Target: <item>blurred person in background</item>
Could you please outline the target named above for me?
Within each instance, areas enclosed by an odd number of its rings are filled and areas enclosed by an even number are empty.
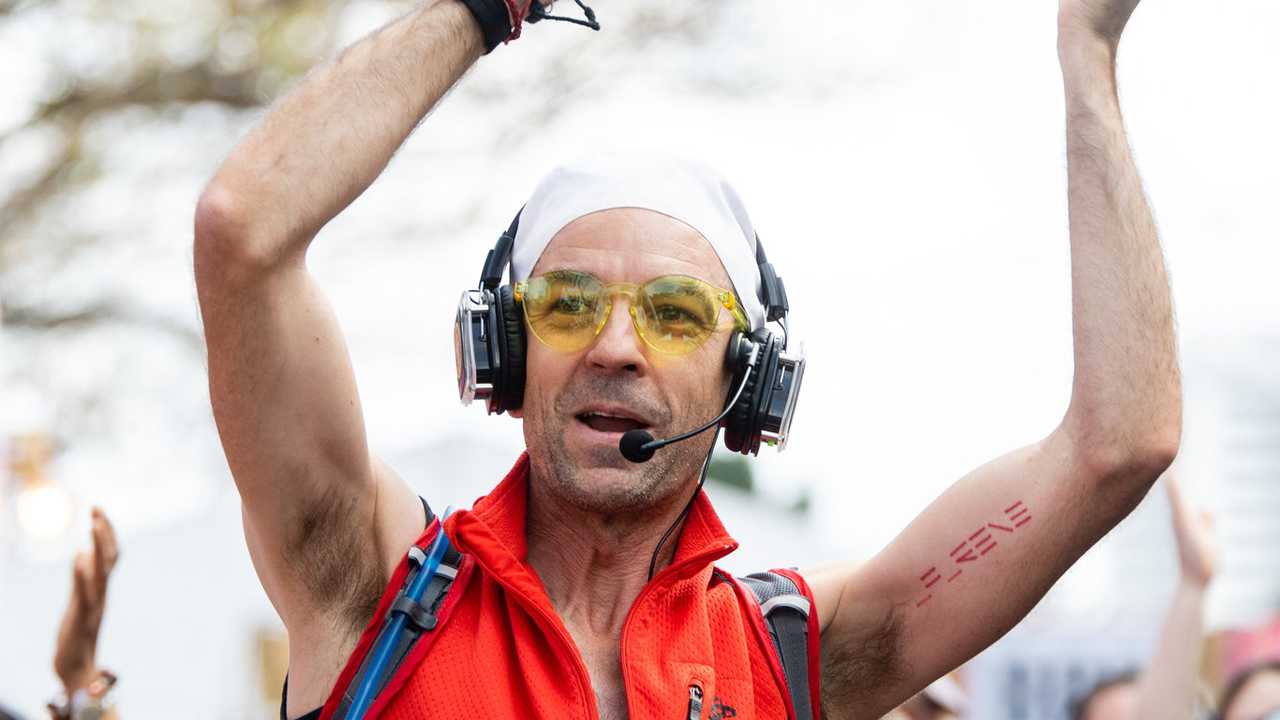
[[[1198,675],[1204,635],[1204,609],[1208,590],[1218,563],[1218,552],[1212,537],[1212,523],[1208,513],[1195,512],[1184,497],[1178,482],[1173,475],[1166,475],[1165,482],[1179,562],[1179,579],[1171,605],[1166,615],[1156,651],[1149,664],[1141,673],[1128,672],[1105,679],[1072,704],[1071,717],[1075,720],[1188,720],[1198,716],[1197,708],[1200,686]]]
[[[1099,720],[1105,718],[1131,718],[1137,703],[1137,682],[1140,676],[1134,669],[1106,675],[1097,682],[1083,695],[1073,700],[1070,705],[1069,714],[1072,720]]]
[[[119,720],[111,698],[111,691],[116,681],[115,674],[97,665],[96,653],[99,633],[105,611],[109,578],[118,561],[119,551],[113,526],[103,511],[96,507],[91,510],[91,550],[78,552],[73,560],[71,595],[58,632],[53,667],[62,685],[62,693],[47,705],[53,720]]]
[[[1274,659],[1253,665],[1237,673],[1225,688],[1219,706],[1218,720],[1280,720],[1280,659]]]
[[[743,334],[764,330],[760,278],[734,269],[753,265],[756,240],[735,193],[714,177],[678,195],[658,181],[636,194],[681,204],[715,197],[725,211],[713,220],[739,229],[736,242],[644,201],[625,201],[550,221],[535,208],[566,205],[636,179],[624,173],[573,185],[573,168],[549,175],[530,201],[516,235],[510,281],[552,283],[548,272],[570,273],[593,292],[562,295],[547,312],[602,314],[584,342],[569,348],[538,335],[526,298],[509,302],[512,338],[530,330],[519,410],[528,451],[495,491],[443,524],[450,543],[470,557],[448,599],[454,619],[433,629],[425,659],[408,672],[384,717],[666,718],[781,717],[788,692],[749,631],[752,616],[711,563],[736,547],[700,490],[700,474],[716,439],[705,434],[665,449],[646,464],[630,464],[617,453],[621,432],[645,427],[660,438],[697,426],[720,413],[731,388],[729,322]],[[375,180],[407,137],[482,53],[517,35],[526,2],[430,0],[314,70],[246,136],[210,181],[196,209],[194,258],[215,420],[242,501],[245,536],[256,571],[288,630],[290,673],[282,715],[315,717],[346,702],[344,687],[360,663],[406,568],[405,549],[436,536],[429,509],[391,468],[371,454],[354,377],[338,321],[305,261],[316,234]],[[871,561],[806,571],[797,576],[810,607],[825,718],[878,718],[1003,636],[1079,557],[1134,508],[1177,453],[1181,431],[1181,393],[1169,290],[1157,234],[1126,139],[1115,84],[1116,48],[1138,0],[1060,0],[1057,48],[1065,90],[1075,372],[1070,401],[1059,425],[1040,441],[997,459],[957,481]],[[675,273],[718,291],[721,317],[695,348],[675,359],[656,351],[637,310],[635,288]],[[461,285],[455,268],[439,267],[428,278]],[[685,189],[687,165],[669,178]],[[547,232],[522,246],[531,225]]]

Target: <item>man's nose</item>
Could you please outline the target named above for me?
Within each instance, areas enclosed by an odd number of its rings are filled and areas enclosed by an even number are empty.
[[[626,370],[642,372],[646,366],[642,345],[643,341],[638,335],[633,324],[628,300],[619,299],[612,307],[605,324],[595,342],[590,348],[585,360],[593,366],[606,370]]]

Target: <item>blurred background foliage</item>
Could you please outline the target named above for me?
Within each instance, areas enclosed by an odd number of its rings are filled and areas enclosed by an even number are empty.
[[[0,227],[4,269],[52,249],[21,243],[20,238],[34,236],[45,210],[102,178],[103,135],[94,131],[115,121],[174,120],[189,106],[207,102],[231,108],[253,108],[266,102],[331,49],[333,23],[329,17],[341,4],[312,0],[194,3],[13,0],[0,6],[0,22],[23,25],[46,40],[38,45],[44,70],[39,93],[28,99],[26,116],[5,130],[0,142],[14,145],[39,135],[47,153],[27,177],[6,190]],[[75,319],[68,317],[31,318],[44,323]],[[20,314],[9,321],[21,324],[25,316]]]
[[[153,281],[156,258],[182,254],[191,195],[218,137],[240,114],[260,108],[332,48],[334,21],[343,4],[313,0],[177,3],[157,1],[12,0],[0,3],[0,43],[13,55],[0,123],[0,316],[6,332],[5,393],[30,428],[53,432],[59,452],[71,442],[140,430],[130,405],[152,393],[154,410],[173,397],[146,362],[137,362],[139,349],[167,345],[164,373],[193,382],[202,365],[203,347],[192,307],[177,284]],[[190,392],[185,414],[195,418],[199,392]]]
[[[11,392],[41,419],[31,424],[55,428],[61,448],[67,438],[118,427],[121,383],[138,370],[126,353],[115,360],[115,372],[90,373],[59,367],[78,351],[95,352],[96,344],[77,341],[100,333],[120,333],[129,341],[120,347],[171,345],[191,371],[202,369],[203,347],[186,276],[150,282],[156,261],[189,251],[190,213],[200,187],[227,147],[227,137],[243,132],[258,112],[314,65],[377,26],[412,7],[410,2],[339,2],[332,0],[211,0],[187,4],[158,0],[0,0],[0,43],[11,56],[0,117],[0,318],[12,349],[3,368]],[[498,113],[489,147],[512,147],[551,123],[570,106],[591,99],[581,34],[571,43],[462,87],[470,102],[493,106],[510,102],[526,85],[539,85],[518,113]],[[617,64],[642,55],[655,37],[670,45],[703,43],[722,5],[660,3],[626,10],[612,8],[604,17],[628,30],[607,52]],[[441,222],[452,230],[475,219],[475,207],[459,208]]]

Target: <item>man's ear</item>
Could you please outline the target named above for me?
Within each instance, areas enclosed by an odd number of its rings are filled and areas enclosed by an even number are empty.
[[[507,410],[507,414],[511,417],[517,419],[523,419],[523,409],[522,408],[518,409]]]

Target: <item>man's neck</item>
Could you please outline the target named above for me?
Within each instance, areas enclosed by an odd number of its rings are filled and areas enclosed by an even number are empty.
[[[654,548],[688,501],[687,493],[681,492],[650,511],[620,515],[604,515],[576,508],[546,492],[544,483],[530,482],[526,523],[528,561],[540,577],[550,600],[566,625],[588,631],[598,636],[620,636],[627,612],[647,581]],[[678,528],[667,540],[658,556],[657,570],[671,563],[679,536]]]

